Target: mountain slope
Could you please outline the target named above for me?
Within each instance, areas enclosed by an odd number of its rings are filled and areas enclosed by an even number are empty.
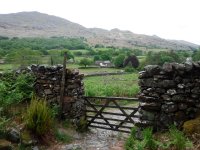
[[[86,28],[78,24],[74,23],[62,18],[41,13],[37,12],[19,12],[21,13],[5,14],[0,14],[0,36],[19,37],[48,37],[55,36],[78,37],[85,37],[89,43],[94,45],[97,44],[103,44],[109,46],[130,47],[141,46],[145,46],[151,48],[164,48],[176,50],[182,49],[185,50],[189,50],[193,49],[198,48],[198,45],[184,41],[168,40],[160,38],[156,36],[152,36],[137,34],[135,34],[129,31],[122,31],[118,29],[114,29],[109,31],[107,30],[96,28]]]

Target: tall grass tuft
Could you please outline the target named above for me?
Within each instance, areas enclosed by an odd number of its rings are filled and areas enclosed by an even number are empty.
[[[171,144],[178,150],[185,150],[187,148],[192,148],[193,146],[192,142],[190,141],[189,140],[189,139],[185,137],[184,133],[178,130],[175,126],[171,126],[169,130],[170,140],[171,138]]]
[[[29,107],[28,107],[26,116],[25,117],[25,121],[28,129],[29,129],[35,134],[39,136],[41,136],[45,134],[52,128],[53,124],[53,116],[51,110],[48,106],[46,101],[41,99],[39,99],[34,96],[33,96]]]
[[[158,141],[154,140],[152,128],[145,128],[143,132],[143,137],[144,139],[143,140],[145,144],[145,147],[151,150],[153,150],[157,149],[158,145],[157,146],[157,142]]]

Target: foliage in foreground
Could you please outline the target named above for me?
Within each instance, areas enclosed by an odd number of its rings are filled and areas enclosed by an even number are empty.
[[[47,133],[52,128],[53,124],[53,117],[51,109],[48,106],[46,101],[41,99],[39,99],[35,97],[33,97],[31,101],[30,105],[27,110],[27,113],[25,117],[25,121],[28,128],[29,129],[34,133],[39,136],[41,136]]]
[[[34,77],[30,74],[24,74],[16,75],[13,73],[6,73],[1,76],[0,89],[0,109],[1,109],[5,110],[7,106],[8,107],[13,104],[16,104],[25,100],[26,100],[30,99],[33,91],[33,87]]]
[[[7,123],[8,123],[9,119],[7,119],[4,117],[0,117],[0,138],[2,138],[4,136]]]
[[[160,141],[156,139],[153,135],[152,128],[147,128],[143,130],[142,134],[143,138],[142,140],[138,140],[136,137],[137,131],[136,127],[132,129],[131,134],[127,140],[125,144],[125,149],[128,150],[146,150],[144,149],[153,150],[161,149],[164,150],[170,149],[172,148],[176,150],[184,150],[187,148],[191,148],[193,147],[192,142],[183,134],[184,133],[180,131],[175,127],[174,126],[170,127],[167,139],[169,140],[166,141]]]
[[[173,126],[171,127],[170,128],[169,133],[171,141],[171,145],[175,145],[173,146],[178,150],[183,150],[187,148],[188,147],[190,147],[191,149],[192,145],[191,141],[189,141],[189,140],[184,134],[184,133],[178,130]]]

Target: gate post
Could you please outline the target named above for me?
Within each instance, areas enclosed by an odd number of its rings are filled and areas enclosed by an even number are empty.
[[[63,108],[64,102],[64,98],[65,84],[66,70],[66,62],[67,54],[65,51],[64,53],[63,67],[62,78],[61,83],[60,98],[60,109],[61,107],[60,114],[60,118],[62,118]]]

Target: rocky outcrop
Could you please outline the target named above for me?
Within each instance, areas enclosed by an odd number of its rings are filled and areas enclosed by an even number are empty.
[[[197,111],[200,107],[200,62],[189,62],[181,64],[175,63],[165,63],[162,67],[155,65],[150,65],[145,67],[144,71],[140,72],[139,79],[139,83],[141,90],[139,96],[140,106],[139,104],[140,121],[143,125],[147,122],[156,129],[166,129],[169,125],[174,124],[178,126],[178,127],[182,126],[185,121],[189,120],[194,118]]]

